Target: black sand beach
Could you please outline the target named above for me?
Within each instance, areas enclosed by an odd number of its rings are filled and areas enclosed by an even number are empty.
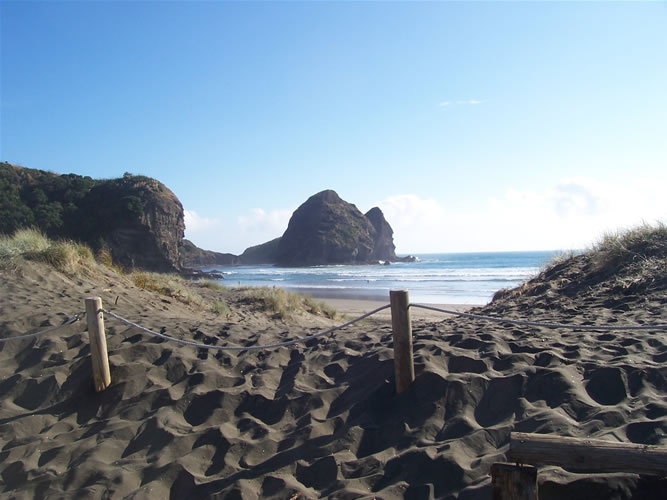
[[[106,323],[112,385],[100,394],[93,391],[88,337],[83,321],[42,337],[0,343],[0,490],[6,498],[430,498],[491,499],[490,466],[506,459],[510,432],[517,431],[656,445],[667,445],[667,341],[664,330],[604,332],[521,326],[415,312],[413,323],[416,381],[404,394],[395,394],[391,327],[388,316],[377,316],[329,336],[300,345],[264,351],[219,352],[182,346],[148,336],[107,316]],[[1,270],[0,331],[2,339],[56,325],[82,310],[85,296],[99,295],[107,309],[151,329],[176,337],[216,345],[227,343],[247,346],[278,342],[315,332],[342,321],[307,315],[279,321],[242,303],[234,304],[228,319],[139,288],[108,269],[92,275],[65,276],[42,264],[26,262],[20,272]],[[664,252],[599,270],[588,256],[574,257],[475,312],[536,320],[602,325],[667,323],[667,293]],[[665,481],[648,481],[634,474],[581,475],[546,466],[540,471],[540,498],[660,498]],[[645,260],[655,263],[659,272],[641,273]],[[344,308],[351,316],[372,304]],[[200,288],[212,296],[219,292]]]

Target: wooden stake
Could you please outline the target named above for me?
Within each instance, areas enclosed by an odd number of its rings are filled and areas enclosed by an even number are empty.
[[[101,298],[97,297],[89,297],[85,299],[86,313],[90,344],[92,366],[95,390],[100,392],[107,388],[111,383],[110,370],[109,366],[104,324]]]
[[[496,463],[492,465],[491,470],[493,493],[493,500],[538,500],[537,479],[537,471],[536,467],[529,465],[517,465],[506,463]]]
[[[390,295],[394,356],[396,389],[397,393],[401,393],[407,389],[415,379],[413,359],[412,328],[409,307],[409,299],[407,290],[391,290]]]

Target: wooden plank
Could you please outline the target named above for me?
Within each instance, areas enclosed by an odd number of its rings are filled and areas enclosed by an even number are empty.
[[[85,299],[85,304],[88,330],[89,334],[92,366],[95,390],[100,393],[111,384],[111,380],[103,315],[101,298],[97,297],[89,297]]]
[[[509,460],[524,464],[547,465],[556,465],[572,471],[599,472],[627,472],[648,475],[667,476],[667,448],[655,446],[556,436],[550,435],[519,433],[511,433],[510,441]]]
[[[520,465],[504,463],[496,463],[492,465],[491,470],[493,493],[493,500],[538,500],[537,475],[537,468],[530,465]]]
[[[410,312],[409,307],[409,298],[407,290],[392,290],[390,293],[390,301],[391,309],[395,374],[396,392],[400,393],[406,390],[412,383],[415,379],[413,357],[412,329]]]

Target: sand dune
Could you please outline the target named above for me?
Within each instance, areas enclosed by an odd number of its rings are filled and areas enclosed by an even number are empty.
[[[107,317],[106,322],[113,385],[101,394],[93,391],[87,333],[83,321],[44,337],[0,343],[0,493],[9,498],[294,498],[491,498],[489,470],[492,463],[506,459],[510,431],[548,433],[667,446],[667,337],[665,331],[609,332],[558,330],[491,323],[477,319],[417,317],[413,323],[416,379],[411,389],[397,396],[394,392],[391,329],[387,318],[370,319],[327,337],[296,346],[268,351],[230,353],[191,348],[152,338]],[[154,330],[215,345],[227,342],[245,346],[276,342],[317,331],[333,322],[303,317],[287,323],[250,311],[240,311],[228,320],[130,286],[110,272],[94,278],[64,276],[35,263],[28,265],[22,278],[8,271],[1,271],[0,336],[4,338],[60,323],[83,308],[83,297],[101,295],[106,308]],[[667,322],[667,294],[664,287],[637,294],[600,293],[595,287],[572,298],[559,293],[554,280],[540,293],[528,290],[499,299],[480,312],[541,320],[607,324]],[[632,474],[578,475],[547,466],[540,475],[542,498],[659,498],[665,481],[648,481]]]

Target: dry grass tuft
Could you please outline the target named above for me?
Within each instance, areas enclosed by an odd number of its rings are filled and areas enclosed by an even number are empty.
[[[595,265],[599,268],[614,266],[621,262],[646,261],[654,257],[661,258],[667,257],[667,225],[659,223],[655,226],[644,224],[624,232],[608,233],[596,244],[592,248],[589,252],[594,258]]]
[[[495,293],[492,302],[508,299],[512,300],[527,296],[533,297],[542,295],[561,296],[565,295],[572,297],[595,290],[599,293],[628,295],[632,293],[644,294],[650,291],[662,289],[667,285],[667,276],[664,271],[667,267],[667,226],[661,222],[654,226],[645,224],[629,230],[605,235],[600,241],[581,254],[565,254],[557,257],[536,277],[511,290],[504,289]]]
[[[200,280],[198,283],[199,286],[205,288],[220,292],[227,292],[228,290],[227,288],[219,283],[208,280]]]
[[[64,240],[54,241],[49,239],[42,233],[35,229],[25,229],[17,231],[13,236],[0,236],[0,268],[7,269],[19,269],[21,260],[26,260],[46,263],[58,271],[70,275],[74,275],[80,272],[90,272],[94,271],[96,264],[93,254],[89,247],[76,242]]]
[[[231,316],[232,312],[228,304],[225,301],[215,300],[210,307],[210,308],[213,313],[227,317]]]
[[[259,304],[261,309],[274,314],[281,319],[288,319],[299,313],[307,313],[321,315],[331,319],[335,319],[337,312],[321,301],[317,301],[311,297],[287,291],[281,288],[259,287],[244,287],[240,289],[247,300],[255,301]]]
[[[141,271],[129,273],[128,277],[137,287],[179,300],[177,301],[187,304],[192,304],[207,308],[208,305],[204,298],[189,288],[185,279],[175,274],[166,274]]]
[[[193,284],[182,277],[174,274],[167,274],[139,271],[128,275],[129,278],[137,287],[172,298],[182,303],[199,307],[203,309],[209,310],[213,313],[227,317],[231,316],[232,312],[227,303],[221,300],[216,300],[211,303],[199,294],[193,288]],[[214,286],[213,289],[218,290]]]

